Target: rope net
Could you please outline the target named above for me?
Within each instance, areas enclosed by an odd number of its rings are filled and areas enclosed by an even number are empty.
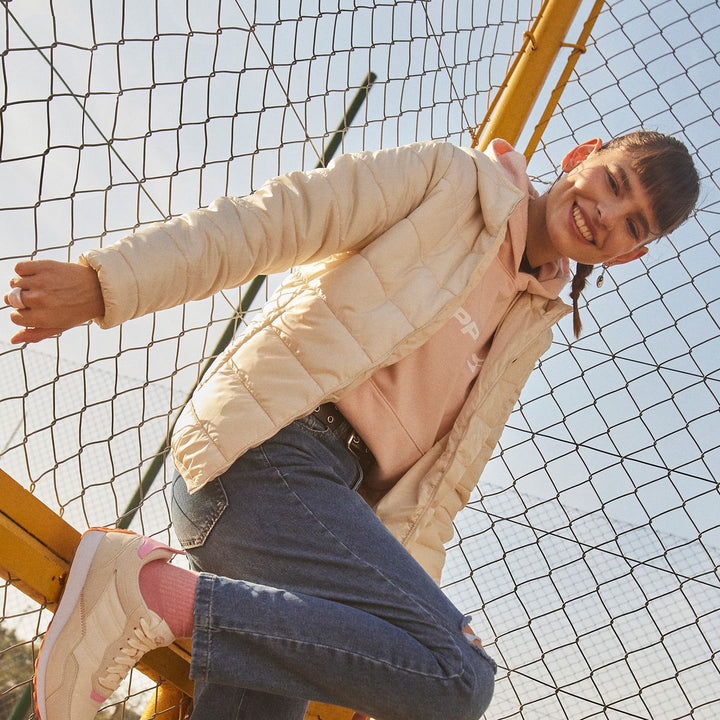
[[[718,716],[720,624],[719,365],[719,82],[720,8],[715,0],[611,0],[605,6],[529,168],[540,184],[552,181],[558,161],[576,143],[595,136],[606,138],[643,126],[678,135],[691,147],[702,178],[701,203],[694,218],[639,262],[611,269],[601,290],[590,286],[583,302],[584,336],[574,343],[567,318],[556,328],[552,347],[538,365],[468,506],[458,519],[442,583],[499,663],[496,694],[487,718],[579,718],[708,719]],[[541,3],[537,1],[258,2],[209,0],[103,3],[82,0],[2,3],[0,199],[3,237],[0,277],[10,278],[15,261],[28,258],[74,259],[85,250],[114,242],[141,225],[205,205],[221,194],[249,194],[272,175],[316,165],[348,105],[370,71],[378,76],[340,149],[374,149],[436,137],[469,146],[469,128],[483,117]],[[245,287],[105,331],[85,326],[34,347],[12,347],[7,309],[0,314],[0,466],[78,529],[118,522],[173,543],[166,488],[173,478],[164,438],[229,322],[240,331],[278,282],[270,277],[243,317],[237,312]],[[8,583],[0,585],[0,715],[7,716],[28,691],[34,656],[50,616]],[[134,672],[100,717],[138,718],[152,692],[151,682]],[[590,9],[583,4],[570,37],[575,37]]]

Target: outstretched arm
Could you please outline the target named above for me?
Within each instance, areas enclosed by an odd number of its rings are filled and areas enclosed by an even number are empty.
[[[340,156],[326,169],[303,172],[293,172],[271,180],[250,196],[220,198],[208,206],[164,222],[142,227],[131,236],[105,248],[84,253],[80,261],[96,269],[105,301],[105,315],[97,321],[103,329],[139,316],[213,295],[222,289],[238,287],[257,276],[283,272],[292,267],[318,261],[343,253],[358,251],[404,219],[430,194],[443,191],[445,171],[457,155],[474,168],[472,159],[461,150],[446,143],[436,142]]]
[[[220,198],[209,206],[165,222],[146,226],[113,245],[83,254],[78,265],[41,261],[17,264],[14,285],[22,289],[22,305],[10,316],[14,323],[29,328],[14,335],[12,342],[35,342],[94,318],[103,329],[146,314],[209,296],[225,288],[238,287],[260,274],[271,274],[341,253],[357,251],[403,220],[429,195],[444,188],[445,172],[457,155],[472,166],[473,161],[465,152],[448,144],[433,142],[338,157],[327,169],[292,173],[269,181],[251,196]]]
[[[104,315],[104,303],[97,274],[93,269],[76,263],[68,263],[51,260],[21,261],[15,267],[15,275],[10,281],[11,288],[19,288],[22,309],[14,309],[10,316],[12,322],[22,327],[11,339],[11,343],[35,342],[58,335],[65,330]],[[10,305],[7,293],[3,300]]]

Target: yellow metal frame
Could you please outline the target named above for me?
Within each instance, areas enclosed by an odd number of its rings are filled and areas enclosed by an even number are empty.
[[[42,606],[53,611],[59,600],[70,565],[80,539],[81,534],[0,468],[0,575]],[[137,669],[161,686],[144,714],[159,720],[179,720],[191,704],[186,699],[193,696],[193,684],[189,677],[190,648],[187,643],[179,642],[168,648],[161,648],[145,655]],[[354,713],[350,710],[312,703],[307,716],[313,720],[352,720]]]
[[[494,137],[502,137],[515,145],[561,48],[572,47],[571,55],[526,151],[529,160],[552,114],[605,0],[596,1],[577,43],[568,46],[564,41],[570,26],[583,0],[545,0],[538,15],[484,119],[473,133],[473,145],[483,150]],[[81,534],[0,469],[0,574],[41,605],[53,611],[58,601],[71,562]],[[193,688],[189,675],[190,647],[182,642],[147,654],[137,668],[160,685],[142,717],[160,720],[181,720],[188,715]],[[351,710],[312,702],[305,720],[362,720]]]
[[[586,50],[586,45],[596,21],[605,3],[605,0],[595,0],[593,7],[575,44],[570,46],[572,50],[564,69],[561,74],[542,115],[538,122],[525,150],[525,157],[529,162],[553,114],[565,87],[576,65],[578,59]]]
[[[0,469],[0,496],[2,503],[0,510],[0,574],[11,581],[28,596],[52,610],[60,595],[69,566],[81,534]]]
[[[31,598],[48,609],[54,610],[58,601],[81,534],[3,471],[0,472],[0,575],[11,582]],[[161,648],[146,655],[138,669],[156,682],[168,680],[188,694],[192,694],[192,681],[188,678],[190,649],[178,642],[169,648]]]
[[[472,132],[472,146],[484,151],[493,138],[502,137],[510,143],[516,145],[562,47],[572,48],[572,52],[525,153],[529,160],[556,106],[579,56],[585,52],[585,45],[605,0],[596,0],[577,42],[569,44],[564,41],[583,0],[545,0],[530,30],[525,33],[523,44],[514,59],[482,122]]]

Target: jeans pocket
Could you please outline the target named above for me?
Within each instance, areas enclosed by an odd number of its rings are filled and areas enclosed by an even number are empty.
[[[173,525],[177,537],[182,547],[187,550],[202,547],[206,541],[208,536],[228,505],[227,495],[220,480],[216,479],[209,482],[194,494],[188,493],[185,481],[178,475],[173,483],[171,509]]]

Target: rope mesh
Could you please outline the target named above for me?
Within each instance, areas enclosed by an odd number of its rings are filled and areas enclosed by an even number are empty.
[[[611,269],[603,287],[585,290],[583,338],[573,343],[571,323],[564,319],[516,406],[500,444],[456,526],[443,583],[500,664],[496,694],[487,718],[579,718],[707,719],[718,716],[720,624],[720,497],[718,491],[720,396],[718,125],[720,10],[715,0],[611,0],[604,9],[529,168],[540,184],[552,181],[558,161],[573,144],[594,136],[606,138],[643,126],[682,136],[693,152],[703,183],[699,210],[681,230],[660,241],[642,261]],[[112,243],[143,224],[180,214],[225,194],[246,195],[276,173],[315,166],[367,72],[378,75],[360,114],[343,138],[342,150],[372,149],[438,137],[469,146],[469,128],[482,118],[541,3],[537,1],[254,2],[108,3],[46,0],[29,4],[3,2],[0,90],[0,207],[4,238],[0,277],[10,278],[15,261],[28,258],[74,259],[84,250]],[[126,520],[136,529],[173,542],[166,489],[173,476],[169,461],[133,501],[154,458],[165,459],[164,437],[228,322],[245,324],[278,282],[270,278],[244,318],[237,315],[243,288],[105,331],[85,326],[33,347],[18,348],[7,341],[13,331],[6,309],[0,316],[0,466],[78,529]],[[0,715],[8,716],[28,687],[35,650],[50,616],[7,583],[0,586]],[[135,672],[101,717],[137,718],[151,695],[149,682]],[[570,34],[578,33],[588,2]]]

